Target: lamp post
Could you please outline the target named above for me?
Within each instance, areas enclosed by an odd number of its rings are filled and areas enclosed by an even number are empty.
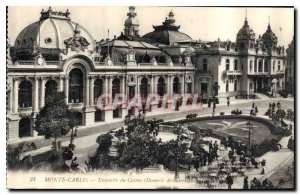
[[[176,140],[176,149],[175,149],[176,163],[175,175],[175,179],[176,181],[179,177],[178,168],[178,162],[179,150],[180,144],[179,146],[179,142],[180,141]]]
[[[253,126],[250,121],[250,119],[247,123],[248,133],[248,153],[250,156],[251,146],[251,131],[253,130]]]

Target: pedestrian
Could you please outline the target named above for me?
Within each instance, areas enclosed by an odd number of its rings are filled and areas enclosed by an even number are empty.
[[[226,184],[228,185],[228,189],[231,189],[231,187],[233,184],[233,179],[230,173],[229,172],[226,178]]]
[[[209,143],[209,154],[211,152],[213,145],[211,140]]]
[[[253,101],[252,107],[254,110],[255,105]]]
[[[228,99],[227,104],[228,108],[230,104],[230,100]]]
[[[208,154],[208,165],[211,165],[212,161],[212,155],[210,154]]]
[[[247,189],[245,190],[249,189],[249,186],[248,177],[247,175],[244,179],[244,182],[243,189]]]
[[[255,113],[258,113],[258,109],[256,105],[255,108]]]
[[[218,144],[217,141],[215,141],[213,146],[215,147],[213,148],[218,148]]]
[[[207,158],[206,154],[204,154],[203,157],[203,166],[206,166]]]
[[[199,163],[198,159],[195,159],[194,162],[194,167],[198,173]]]

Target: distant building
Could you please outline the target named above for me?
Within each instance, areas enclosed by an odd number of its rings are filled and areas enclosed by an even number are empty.
[[[294,46],[295,42],[294,41],[294,36],[293,39],[289,45],[286,51],[287,53],[287,63],[285,75],[286,81],[286,88],[287,92],[292,94],[293,96],[295,92],[295,90],[294,92],[295,84],[295,73],[296,75],[295,68],[295,51]]]

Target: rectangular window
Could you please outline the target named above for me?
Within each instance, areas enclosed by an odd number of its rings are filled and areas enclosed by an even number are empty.
[[[238,70],[238,60],[235,60],[234,63],[234,70]]]
[[[281,70],[281,64],[279,60],[278,63],[278,70]]]
[[[266,59],[264,62],[264,72],[268,72],[268,61]]]
[[[203,71],[207,71],[207,66],[208,62],[207,59],[203,59]]]
[[[230,70],[230,59],[226,59],[226,70]]]
[[[259,60],[258,65],[258,71],[261,72],[262,72],[262,60]]]

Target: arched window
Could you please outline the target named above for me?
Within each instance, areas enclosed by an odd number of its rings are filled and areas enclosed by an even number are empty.
[[[69,103],[78,103],[83,102],[83,74],[81,70],[79,69],[73,69],[69,74],[69,79],[70,77],[69,84]]]
[[[230,59],[226,59],[226,70],[230,70]]]
[[[150,63],[151,58],[150,57],[147,53],[146,51],[146,53],[143,57],[143,62],[146,63]]]
[[[158,80],[157,89],[157,93],[159,96],[163,96],[165,93],[165,82],[163,77],[160,77]]]
[[[112,81],[112,97],[114,101],[114,99],[116,94],[120,94],[120,79],[116,78]]]
[[[177,77],[175,77],[173,81],[173,93],[175,94],[179,94],[180,92],[180,87],[179,78]]]
[[[19,85],[19,107],[23,108],[24,107],[32,107],[32,85],[30,81],[22,81]]]
[[[19,122],[19,137],[22,137],[31,136],[31,119],[27,117],[22,118]]]
[[[207,71],[208,60],[207,59],[203,59],[203,71]]]
[[[159,55],[158,62],[161,63],[165,63],[166,61],[165,57],[162,55],[160,57]]]
[[[46,87],[45,91],[45,95],[46,97],[56,92],[57,90],[57,85],[56,81],[52,80],[51,80],[47,81],[47,82],[45,86]]]
[[[148,79],[147,78],[143,78],[141,81],[140,88],[140,93],[142,98],[146,98],[148,95],[148,88],[149,90],[148,83]]]
[[[102,79],[96,79],[94,83],[94,101],[97,101],[99,97],[103,94],[103,83]]]

